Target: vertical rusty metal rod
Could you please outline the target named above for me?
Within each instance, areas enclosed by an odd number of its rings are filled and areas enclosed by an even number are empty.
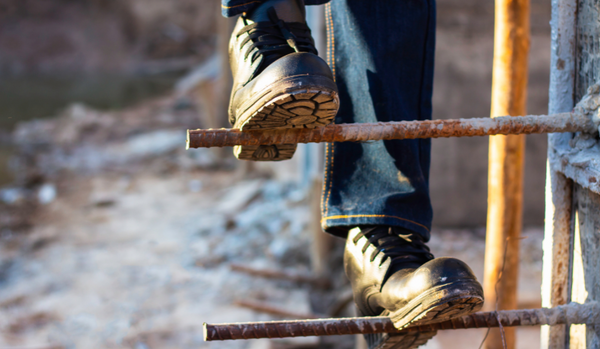
[[[484,291],[486,298],[485,311],[515,309],[517,305],[517,288],[519,253],[519,240],[522,222],[522,197],[525,139],[523,135],[490,136],[489,149],[488,199],[487,231],[484,282]],[[495,26],[491,116],[509,115],[516,116],[526,114],[526,96],[529,42],[529,0],[496,0],[495,11]],[[499,329],[492,329],[485,343],[487,349],[498,349],[502,348],[513,349],[515,344],[514,329],[508,328],[503,331]]]
[[[564,175],[554,170],[550,165],[552,154],[561,143],[571,136],[567,134],[553,134],[548,136],[548,153],[549,161],[547,166],[546,187],[545,220],[543,251],[542,307],[553,307],[566,304],[570,298],[569,275],[571,268],[571,213],[573,201],[573,182]],[[552,0],[551,36],[552,40],[548,113],[564,112],[572,110],[575,103],[574,93],[577,56],[576,23],[578,8],[578,0]],[[568,326],[563,325],[541,326],[541,348],[554,349],[564,348],[568,332]]]

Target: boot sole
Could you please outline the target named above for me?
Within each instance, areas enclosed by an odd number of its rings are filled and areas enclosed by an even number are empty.
[[[413,300],[400,310],[382,315],[390,317],[396,328],[400,330],[410,326],[416,326],[442,322],[467,315],[481,309],[484,300],[481,286],[476,282],[457,282],[439,286],[428,291]],[[437,331],[399,334],[376,334],[365,336],[370,349],[413,349],[425,343],[435,335]]]
[[[413,349],[425,344],[438,333],[435,329],[434,331],[422,332],[411,332],[404,334],[376,334],[364,335],[369,349]]]
[[[396,328],[402,329],[408,326],[419,325],[423,325],[445,321],[466,315],[478,310],[483,306],[483,292],[481,286],[476,282],[457,282],[443,285],[432,289],[409,302],[405,307],[388,315],[392,320]]]
[[[286,80],[274,85],[272,91],[281,91],[268,93],[239,117],[234,127],[242,131],[255,130],[265,130],[295,128],[316,128],[331,124],[339,108],[339,98],[335,88],[335,84],[323,84],[328,81],[321,77],[310,77],[302,76]],[[297,144],[285,144],[281,145],[234,146],[234,155],[240,160],[267,161],[278,161],[291,159],[297,147]]]

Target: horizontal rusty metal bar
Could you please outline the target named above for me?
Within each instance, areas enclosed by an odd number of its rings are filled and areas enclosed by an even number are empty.
[[[379,140],[451,137],[466,137],[505,134],[525,134],[587,131],[592,132],[596,129],[589,117],[576,113],[562,113],[553,115],[483,118],[448,120],[407,121],[399,122],[352,124],[341,124],[331,125],[314,129],[301,129],[295,128],[259,131],[241,131],[237,129],[228,129],[188,130],[187,148],[213,147],[220,147],[240,145],[262,145],[329,142],[361,142]]]
[[[410,327],[397,331],[389,317],[372,317],[281,321],[220,324],[204,324],[205,341],[266,338],[278,338],[308,336],[342,335],[359,334],[392,333],[400,334],[415,331],[421,332],[453,329],[486,328],[504,326],[526,326],[568,324],[600,324],[600,305],[594,302],[586,304],[573,303],[553,308],[548,308],[491,312],[480,312],[445,322],[422,326]]]

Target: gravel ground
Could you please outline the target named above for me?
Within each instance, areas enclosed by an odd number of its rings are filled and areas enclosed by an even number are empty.
[[[354,348],[354,337],[333,337],[320,341],[314,338],[285,341],[262,340],[206,343],[203,339],[202,326],[204,322],[215,323],[279,319],[235,304],[241,300],[264,301],[293,313],[325,313],[348,289],[340,268],[340,240],[335,244],[332,259],[331,290],[321,290],[281,280],[269,280],[231,271],[232,263],[260,268],[281,269],[292,273],[309,274],[311,235],[308,230],[312,219],[308,190],[293,182],[277,181],[258,171],[245,172],[228,159],[221,161],[212,151],[183,151],[184,136],[180,130],[194,125],[193,112],[179,101],[166,99],[149,106],[116,114],[100,114],[83,106],[70,107],[59,119],[23,124],[15,132],[15,141],[22,149],[17,166],[23,178],[12,187],[1,189],[3,212],[0,249],[0,348],[265,348]],[[435,256],[456,256],[468,262],[480,278],[483,271],[484,229],[435,229],[430,245]],[[541,228],[530,228],[523,233],[529,238],[523,240],[520,297],[523,306],[539,306],[539,289],[541,281]],[[443,331],[428,344],[426,348],[477,348],[486,330]],[[519,332],[519,349],[539,346],[539,330],[525,329]],[[7,218],[18,215],[21,220],[19,225]]]

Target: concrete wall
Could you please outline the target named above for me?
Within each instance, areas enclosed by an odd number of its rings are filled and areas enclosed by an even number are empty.
[[[2,0],[0,4],[0,75],[27,75],[40,74],[61,76],[67,74],[131,74],[146,69],[148,64],[160,60],[170,60],[172,65],[185,58],[198,61],[210,55],[214,49],[216,30],[216,20],[219,16],[219,0],[213,0]]]
[[[490,112],[493,47],[494,1],[476,1],[438,0],[438,13],[437,47],[433,104],[434,119],[488,117]],[[473,138],[435,139],[433,143],[431,178],[431,192],[434,209],[434,225],[446,227],[459,226],[485,226],[487,210],[487,179],[488,137]],[[532,0],[532,31],[529,69],[528,114],[547,114],[550,52],[550,1]],[[546,148],[546,135],[530,135],[527,139],[524,197],[524,225],[543,225]]]

